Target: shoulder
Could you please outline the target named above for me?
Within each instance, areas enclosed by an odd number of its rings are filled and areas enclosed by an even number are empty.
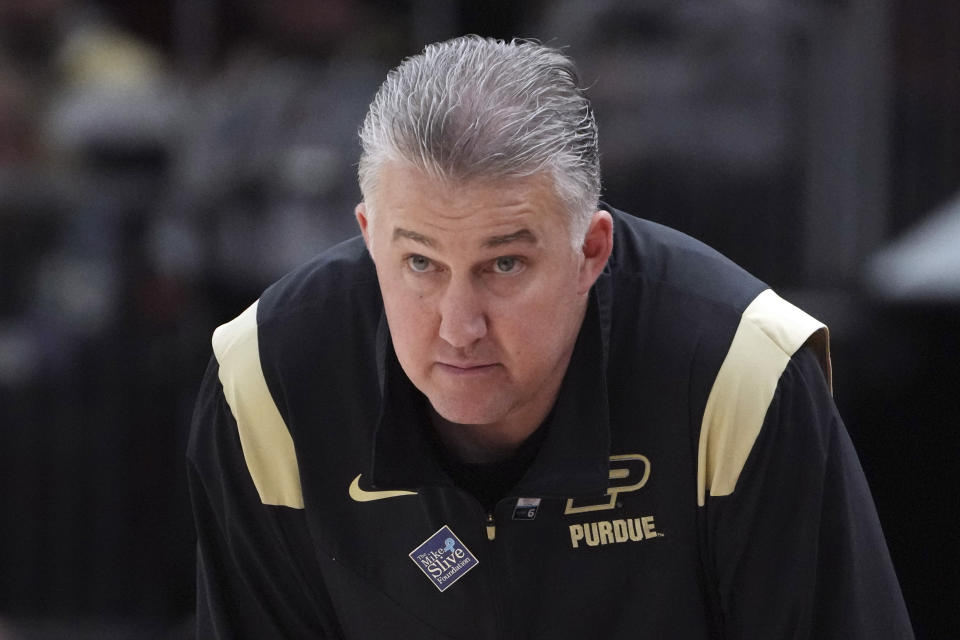
[[[381,307],[374,269],[361,240],[357,239],[341,244],[292,272],[267,289],[260,298],[237,317],[217,328],[213,333],[212,345],[225,400],[236,421],[245,460],[263,503],[302,507],[290,403],[291,399],[311,397],[317,394],[301,393],[304,388],[322,389],[325,371],[338,376],[347,375],[335,361],[348,359],[366,347],[372,351]],[[325,368],[316,366],[322,362],[334,364]]]
[[[261,297],[260,323],[264,324],[288,317],[315,314],[337,316],[336,310],[362,301],[363,294],[378,290],[375,269],[361,237],[358,236],[333,247],[283,277],[264,291]]]
[[[718,370],[742,321],[745,310],[770,287],[714,249],[676,230],[611,209],[615,219],[614,250],[609,266],[615,341],[627,347],[620,350],[628,362],[623,367],[629,369],[635,361],[657,362],[657,375],[654,379],[660,393],[669,392],[679,405],[687,406],[696,430]]]
[[[810,337],[816,335],[825,371],[829,369],[827,335],[824,325],[778,295],[766,284],[711,247],[679,231],[611,209],[616,222],[615,247],[610,266],[615,294],[621,317],[652,318],[645,323],[659,342],[668,337],[676,343],[689,342],[716,361],[708,376],[713,386],[725,379],[757,373],[764,376],[782,371],[782,364]],[[759,361],[777,363],[770,367],[752,367]]]
[[[829,340],[826,326],[784,299],[761,281],[715,250],[679,231],[611,209],[615,219],[615,254],[610,266],[621,323],[630,318],[631,331],[639,333],[650,358],[659,363],[658,374],[688,389],[692,426],[697,443],[698,501],[703,506],[706,495],[722,495],[732,492],[763,423],[786,367],[806,343],[810,345],[825,378],[830,379]]]
[[[683,297],[689,302],[698,302],[706,307],[727,309],[738,315],[759,292],[767,288],[763,282],[711,247],[677,230],[607,207],[615,219],[614,248],[610,266],[615,276],[622,279],[641,280],[648,292]]]
[[[286,275],[265,290],[259,299],[237,317],[216,329],[213,335],[213,349],[223,375],[233,375],[234,370],[249,369],[253,360],[262,368],[271,388],[280,384],[285,371],[295,371],[315,365],[319,356],[342,349],[347,343],[356,348],[357,343],[372,342],[382,310],[375,269],[359,236],[336,246]]]
[[[698,458],[698,504],[704,506],[707,493],[713,496],[729,495],[733,492],[750,453],[767,419],[767,415],[788,366],[801,358],[801,347],[808,346],[811,355],[804,354],[807,360],[815,360],[829,387],[831,376],[828,330],[826,326],[768,289],[759,294],[745,309],[712,385],[703,414],[699,435]]]

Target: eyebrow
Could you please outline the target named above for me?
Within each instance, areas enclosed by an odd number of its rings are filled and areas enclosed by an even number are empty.
[[[502,246],[517,242],[522,242],[530,244],[537,244],[537,237],[533,232],[526,228],[507,234],[492,236],[485,239],[481,245],[485,248],[493,248]],[[392,238],[394,242],[402,237],[431,248],[437,248],[437,242],[433,239],[417,232],[399,227],[394,229]]]
[[[417,232],[398,227],[394,229],[392,239],[395,241],[400,238],[405,238],[426,246],[432,248],[436,248],[437,243],[432,239]]]
[[[493,248],[517,242],[522,242],[530,244],[537,244],[537,239],[535,234],[528,229],[524,228],[515,232],[503,235],[488,237],[483,243],[483,247],[488,248]]]

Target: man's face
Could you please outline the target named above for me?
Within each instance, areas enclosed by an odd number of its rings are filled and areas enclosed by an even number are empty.
[[[571,246],[566,215],[546,176],[504,181],[445,185],[412,168],[393,163],[381,170],[375,194],[357,208],[357,217],[375,263],[395,351],[403,370],[442,418],[459,424],[524,425],[542,420],[551,407],[562,380],[584,315],[587,293],[600,270]]]

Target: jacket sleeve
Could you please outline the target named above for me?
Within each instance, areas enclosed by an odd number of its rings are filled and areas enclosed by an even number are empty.
[[[237,424],[226,401],[218,375],[218,362],[212,359],[203,382],[195,410],[187,452],[189,483],[197,534],[197,630],[199,638],[338,638],[342,635],[318,565],[303,510],[280,505],[263,504],[251,477],[243,455]]]
[[[818,359],[809,346],[799,350],[785,366],[756,438],[730,492],[725,495],[709,495],[703,507],[708,573],[712,572],[723,638],[884,638],[897,639],[914,637],[867,483],[851,442],[835,406]]]

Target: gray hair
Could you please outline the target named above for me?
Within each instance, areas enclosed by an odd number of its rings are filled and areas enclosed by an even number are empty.
[[[377,174],[388,161],[405,161],[430,176],[446,181],[521,178],[545,172],[552,177],[557,195],[569,210],[572,241],[579,248],[600,198],[600,175],[596,124],[590,103],[579,85],[573,61],[558,50],[527,40],[504,41],[474,36],[465,36],[426,46],[423,52],[407,59],[389,73],[370,106],[360,132],[362,148],[358,172],[361,191],[367,199],[375,190]]]

